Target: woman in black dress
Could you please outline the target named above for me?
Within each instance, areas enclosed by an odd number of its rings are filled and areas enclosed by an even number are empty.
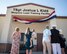
[[[66,41],[63,34],[62,35],[62,30],[60,30],[60,42],[62,53],[63,54],[65,54],[65,41]]]
[[[32,36],[32,31],[31,33],[30,28],[27,28],[26,33],[25,31],[26,41],[25,46],[26,50],[26,54],[29,54],[27,53],[32,54],[33,42],[30,42],[33,40],[31,40]],[[32,43],[32,45],[30,44]]]

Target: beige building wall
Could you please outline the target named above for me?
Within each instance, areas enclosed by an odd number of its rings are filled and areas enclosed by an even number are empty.
[[[50,28],[51,30],[53,25],[57,25],[56,20],[56,18],[52,19],[50,21]]]
[[[8,37],[7,38],[9,43],[11,43],[12,40],[11,39],[12,32],[14,31],[15,27],[19,27],[22,33],[24,33],[27,27],[30,27],[32,29],[30,30],[35,29],[37,33],[42,33],[42,32],[45,28],[46,25],[50,25],[50,28],[52,24],[56,24],[58,29],[62,29],[63,31],[64,36],[66,39],[66,45],[67,43],[67,28],[66,30],[67,26],[67,19],[65,18],[56,18],[58,19],[53,19],[49,21],[40,23],[38,23],[26,24],[18,22],[13,21],[11,22],[8,34]],[[6,18],[6,16],[0,16],[0,39],[1,41],[2,32],[4,24],[4,22]],[[3,38],[5,37],[4,35]]]
[[[67,43],[67,17],[66,19],[64,18],[57,18],[56,23],[57,21],[57,27],[58,29],[62,29],[64,36],[66,39],[66,45]]]
[[[4,24],[5,18],[7,16],[0,16],[0,39],[1,41],[1,36]]]
[[[9,29],[7,32],[6,36],[8,40],[7,40],[10,44],[12,40],[11,39],[12,32],[14,31],[15,27],[19,27],[21,31],[21,32],[25,32],[26,28],[29,27],[32,29],[30,30],[35,29],[37,33],[42,33],[42,31],[46,28],[44,27],[50,23],[47,21],[48,22],[38,23],[26,24],[12,21],[10,22],[9,23],[9,28],[6,29]],[[55,10],[53,9],[52,9],[44,7],[33,5],[26,5],[22,6],[23,5],[19,6],[13,7],[7,9],[7,18],[10,20],[12,19],[12,15],[19,15],[32,16],[36,16],[34,17],[39,16],[48,16],[48,14],[43,15],[43,14],[38,15],[40,14],[30,14],[32,13],[28,14],[23,14],[23,11],[24,9],[28,9],[37,10],[38,9],[39,10],[41,9],[45,10],[49,10],[49,13],[51,13]],[[21,11],[22,13],[22,14],[16,13],[18,14],[14,13],[11,12],[18,12],[14,10],[14,8],[21,9],[20,13]],[[29,17],[28,16],[28,18],[29,18]],[[31,16],[31,18],[32,18],[32,17]],[[9,18],[10,18],[11,19],[9,19]],[[3,31],[3,33],[4,33],[4,32]]]
[[[45,26],[49,24],[50,26],[50,27],[55,24],[55,26],[56,24],[58,29],[62,29],[63,31],[63,33],[66,39],[67,39],[67,35],[66,31],[67,33],[66,27],[67,29],[67,25],[66,22],[67,24],[67,19],[61,18],[53,19],[49,21],[40,23],[39,23],[25,24],[17,22],[14,22],[12,19],[12,15],[25,15],[30,16],[31,15],[36,17],[37,16],[46,16],[49,14],[46,15],[44,15],[40,14],[42,15],[34,14],[35,15],[31,14],[22,14],[16,13],[18,14],[12,13],[12,11],[15,12],[13,9],[13,8],[22,9],[23,10],[24,9],[28,9],[26,8],[30,9],[28,8],[35,9],[39,9],[37,10],[42,9],[46,10],[44,9],[49,10],[49,13],[53,12],[54,10],[55,9],[51,9],[44,7],[33,5],[28,5],[24,6],[20,6],[16,7],[18,6],[9,8],[8,7],[7,12],[5,20],[4,17],[0,17],[0,34],[1,42],[3,43],[7,43],[7,40],[10,44],[12,40],[11,39],[12,32],[14,31],[15,27],[19,27],[21,31],[21,32],[25,32],[26,28],[29,27],[32,29],[30,30],[35,29],[37,33],[42,33],[42,32],[45,28]],[[5,22],[5,23],[4,24],[4,22]],[[4,39],[4,37],[5,37],[5,38]],[[66,42],[67,44],[67,41]]]
[[[11,19],[10,9],[7,9],[7,13],[6,11],[7,15],[6,13],[6,19],[5,19],[3,28],[1,38],[1,43],[7,43],[7,40],[9,31]]]
[[[26,24],[18,22],[12,21],[11,25],[10,26],[8,37],[9,38],[7,38],[9,43],[11,43],[12,39],[11,41],[11,36],[14,31],[16,27],[19,27],[21,32],[24,33],[25,32],[27,27],[29,27],[31,30],[32,32],[32,29],[35,29],[36,33],[42,33],[45,28],[46,25],[49,25],[49,21],[40,23],[38,23]]]

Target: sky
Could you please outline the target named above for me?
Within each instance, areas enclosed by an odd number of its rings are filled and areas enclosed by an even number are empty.
[[[6,14],[7,8],[9,6],[17,5],[20,4],[29,3],[33,3],[42,5],[51,7],[55,8],[56,15],[59,16],[67,16],[67,0],[0,0],[0,14]]]

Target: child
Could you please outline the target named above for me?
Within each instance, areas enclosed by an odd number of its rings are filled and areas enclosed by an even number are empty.
[[[34,45],[37,45],[37,35],[34,29],[33,28],[32,34],[32,38],[31,36],[30,42],[30,44],[31,42],[30,47],[32,46],[32,41]]]

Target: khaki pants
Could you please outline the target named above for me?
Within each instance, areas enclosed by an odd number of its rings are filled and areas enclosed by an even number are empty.
[[[43,54],[47,54],[46,49],[48,52],[48,54],[51,54],[51,43],[47,41],[43,41],[42,44],[43,42]]]

